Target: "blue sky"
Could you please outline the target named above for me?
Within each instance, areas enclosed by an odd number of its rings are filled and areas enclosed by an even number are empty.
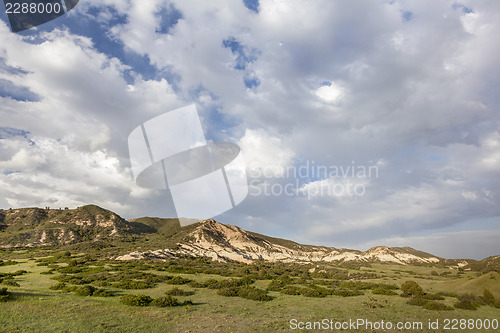
[[[129,218],[146,215],[170,216],[164,192],[137,187],[131,172],[127,143],[128,134],[145,120],[195,102],[208,140],[238,143],[245,157],[250,194],[240,205],[215,219],[249,230],[304,243],[363,249],[378,245],[411,246],[440,256],[481,258],[500,254],[500,199],[499,62],[500,4],[495,1],[467,2],[447,1],[374,1],[370,2],[318,1],[313,5],[298,1],[159,1],[90,0],[81,2],[66,15],[38,27],[14,35],[2,8],[0,17],[0,208],[36,206],[76,207],[93,202]],[[312,174],[312,165],[336,169],[377,167],[377,176]],[[308,175],[285,174],[309,164]]]

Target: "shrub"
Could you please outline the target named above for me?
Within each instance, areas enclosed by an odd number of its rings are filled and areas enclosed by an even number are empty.
[[[453,310],[453,307],[448,306],[445,304],[440,302],[434,301],[432,301],[427,303],[422,307],[428,310],[446,311]]]
[[[174,276],[174,277],[170,279],[167,281],[165,281],[169,284],[177,285],[181,285],[186,284],[191,282],[192,280],[184,278],[180,276]]]
[[[150,283],[143,281],[125,280],[121,282],[114,283],[113,286],[114,287],[122,289],[146,289],[154,287],[154,283]]]
[[[113,296],[110,292],[104,289],[96,289],[92,294],[92,296],[99,297],[109,297]]]
[[[317,288],[312,288],[314,289],[307,289],[303,290],[301,294],[304,296],[309,297],[314,297],[321,298],[326,297],[329,293],[328,291],[322,288],[321,289]]]
[[[242,287],[233,287],[223,288],[218,290],[217,294],[228,297],[236,297],[236,296],[252,300],[263,301],[269,301],[273,299],[271,296],[267,295],[267,292],[263,290],[254,287],[244,286]]]
[[[454,306],[456,308],[468,310],[476,310],[480,306],[481,300],[472,294],[467,293],[462,295],[458,298],[458,302],[455,303]]]
[[[424,295],[424,291],[420,285],[416,282],[411,280],[405,282],[401,285],[401,289],[403,293],[400,295],[403,297],[417,296]]]
[[[73,274],[82,272],[86,269],[85,268],[76,266],[65,266],[67,267],[62,267],[58,268],[58,270],[60,273],[67,274]]]
[[[73,292],[77,290],[79,288],[76,286],[67,286],[63,288],[63,291],[68,292]]]
[[[302,292],[303,288],[295,286],[289,285],[288,285],[283,288],[282,287],[281,293],[289,295],[300,295]]]
[[[0,260],[0,266],[15,265],[19,263],[20,262],[18,262],[11,260],[3,261],[5,260]]]
[[[420,296],[428,300],[442,300],[446,299],[442,296],[438,294],[434,294],[430,293],[431,294],[427,294]]]
[[[266,290],[271,291],[279,291],[284,287],[287,285],[284,281],[280,279],[281,280],[272,280],[267,287]]]
[[[454,304],[455,309],[456,308],[468,310],[477,310],[478,307],[480,307],[476,304],[471,302],[465,302],[459,301]]]
[[[331,293],[334,295],[344,297],[349,297],[362,295],[365,294],[361,291],[357,290],[339,289],[341,290],[335,290]]]
[[[19,283],[18,283],[13,279],[6,279],[2,281],[2,284],[10,286],[20,287]]]
[[[121,297],[120,301],[125,304],[127,305],[134,306],[147,306],[154,300],[149,296],[140,294],[138,295],[126,295]]]
[[[75,293],[80,296],[92,296],[93,294],[96,290],[96,288],[90,285],[86,285],[80,287],[75,290]]]
[[[49,288],[49,289],[56,290],[63,290],[66,286],[67,285],[63,282],[61,282],[57,284],[50,287]]]
[[[254,287],[244,286],[246,287],[241,287],[238,294],[240,297],[252,300],[261,301],[269,301],[273,299],[271,296],[267,295],[267,292],[263,290]]]
[[[397,295],[397,293],[392,290],[387,289],[378,287],[372,290],[372,294],[387,295]]]
[[[7,288],[3,287],[5,288],[0,288],[0,302],[5,302],[10,298],[10,294],[7,290]]]
[[[241,279],[231,279],[227,280],[210,280],[206,281],[209,282],[208,288],[213,289],[219,289],[235,287],[239,287],[245,285],[245,281]]]
[[[193,294],[193,292],[191,291],[187,291],[180,289],[176,287],[173,288],[165,292],[165,294],[173,296],[188,296]]]
[[[218,290],[217,293],[219,295],[229,297],[235,297],[239,296],[239,292],[240,288],[238,287],[229,287],[227,288],[223,288]]]
[[[249,275],[245,275],[247,276],[243,276],[240,280],[243,285],[249,285],[253,283],[254,281],[254,279]]]
[[[175,298],[169,295],[165,296],[162,296],[153,300],[151,303],[151,305],[159,307],[169,307],[176,306],[180,305],[179,301]]]
[[[407,302],[407,304],[412,305],[419,306],[423,306],[428,303],[428,300],[423,298],[419,296],[413,296],[415,297],[411,297]]]
[[[488,289],[484,289],[483,292],[482,299],[486,305],[495,306],[496,302],[496,300],[494,296]]]

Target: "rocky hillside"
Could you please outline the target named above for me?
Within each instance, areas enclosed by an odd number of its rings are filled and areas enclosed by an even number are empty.
[[[412,264],[417,263],[428,264],[439,263],[441,259],[426,253],[409,248],[400,248],[376,247],[364,252],[352,250],[303,245],[290,241],[268,237],[245,231],[235,226],[221,224],[212,219],[201,222],[179,242],[177,249],[162,249],[144,252],[135,252],[116,258],[123,260],[146,257],[159,259],[179,255],[187,255],[209,257],[215,260],[226,260],[250,263],[254,260],[281,261],[285,262],[348,261],[377,262],[390,262],[400,264]]]
[[[123,235],[132,231],[131,227],[123,218],[112,212],[93,205],[88,205],[74,209],[53,209],[29,208],[0,210],[0,247],[4,248],[19,247],[34,247],[69,244],[78,242],[102,240]]]
[[[495,270],[500,272],[500,256],[493,256],[480,261],[472,260],[443,259],[408,247],[404,248],[379,246],[363,252],[361,251],[321,246],[304,245],[288,240],[271,237],[243,230],[237,226],[221,224],[214,220],[194,221],[153,217],[144,217],[126,221],[117,214],[94,205],[88,205],[74,209],[51,209],[31,208],[0,210],[0,248],[56,246],[82,251],[98,249],[102,255],[124,260],[147,258],[155,258],[159,259],[178,256],[192,256],[207,257],[220,261],[234,261],[248,263],[258,260],[281,262],[373,262],[399,264],[425,265],[487,271]]]

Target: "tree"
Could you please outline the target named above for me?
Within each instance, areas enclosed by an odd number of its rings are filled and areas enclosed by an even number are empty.
[[[405,282],[401,285],[401,289],[403,293],[402,297],[403,296],[420,296],[425,294],[424,290],[423,289],[417,282],[411,280]]]

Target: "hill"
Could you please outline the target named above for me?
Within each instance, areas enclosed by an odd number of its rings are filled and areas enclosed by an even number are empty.
[[[257,261],[284,262],[327,262],[386,263],[404,265],[420,265],[436,267],[446,267],[463,270],[500,271],[500,256],[493,256],[480,261],[465,259],[460,260],[440,258],[431,254],[408,247],[395,247],[377,246],[366,251],[362,251],[322,246],[304,245],[289,240],[272,237],[244,230],[236,226],[223,224],[211,219],[203,221],[172,219],[174,218],[144,217],[126,220],[113,212],[94,205],[88,205],[74,209],[55,209],[29,208],[0,210],[0,248],[59,247],[78,250],[83,252],[98,249],[101,254],[121,260],[128,260],[146,258],[162,259],[181,256],[207,257],[217,261],[230,261],[246,263]]]
[[[32,208],[0,210],[0,247],[6,248],[17,247],[33,247],[61,245],[88,241],[107,240],[133,232],[133,227],[117,214],[94,205],[87,205],[72,210]]]

